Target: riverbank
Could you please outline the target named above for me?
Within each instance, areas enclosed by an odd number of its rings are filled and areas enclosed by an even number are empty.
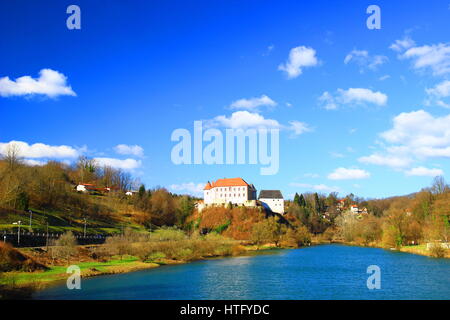
[[[431,250],[428,250],[426,244],[413,245],[407,246],[403,246],[399,248],[388,248],[384,246],[380,243],[373,242],[368,244],[363,244],[356,242],[348,242],[340,240],[327,241],[318,239],[313,239],[311,243],[315,245],[326,244],[339,244],[351,246],[379,248],[387,250],[402,252],[436,258]],[[450,259],[450,250],[443,250],[444,255],[438,258],[443,258]]]
[[[120,274],[155,268],[166,265],[186,264],[194,261],[235,256],[242,256],[258,254],[268,250],[279,249],[284,249],[273,245],[262,245],[260,246],[247,244],[245,245],[239,245],[232,253],[228,252],[224,252],[220,254],[212,254],[201,257],[197,259],[187,260],[179,260],[163,258],[157,258],[152,261],[142,261],[138,257],[129,255],[120,257],[115,255],[111,260],[105,261],[81,261],[74,259],[70,261],[70,265],[77,265],[80,269],[82,278],[87,278],[105,275]],[[69,275],[66,272],[68,265],[55,265],[48,266],[47,270],[30,272],[22,271],[16,271],[4,272],[0,278],[0,299],[7,299],[11,298],[24,299],[29,298],[33,292],[44,289],[50,286],[59,284],[63,281],[66,281]]]

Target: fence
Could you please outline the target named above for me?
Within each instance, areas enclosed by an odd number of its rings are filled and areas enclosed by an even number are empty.
[[[16,247],[34,247],[47,246],[47,240],[49,245],[53,242],[51,241],[57,239],[64,233],[55,233],[35,232],[27,232],[21,230],[19,238],[18,232],[10,232],[6,231],[0,232],[0,241],[9,243]],[[93,244],[103,244],[108,236],[95,234],[86,234],[86,237],[82,234],[74,234],[77,240],[78,244],[82,245]]]

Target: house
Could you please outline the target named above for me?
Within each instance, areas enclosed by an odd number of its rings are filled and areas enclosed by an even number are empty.
[[[104,188],[97,188],[94,184],[84,183],[79,183],[76,188],[76,191],[81,192],[87,193],[88,192],[103,191]]]
[[[340,199],[339,201],[338,199],[337,208],[339,210],[344,209],[345,205],[345,199]]]
[[[273,212],[281,214],[284,214],[284,199],[280,190],[261,190],[258,199],[265,208],[268,209]]]
[[[249,184],[241,178],[224,178],[216,181],[208,182],[204,188],[204,206],[219,205],[225,205],[229,203],[237,205],[256,206],[256,189],[253,184]]]
[[[359,213],[359,209],[357,205],[351,205],[350,209],[352,213]]]
[[[118,190],[118,188],[116,187],[97,187],[96,185],[88,183],[80,183],[76,186],[75,190],[78,192],[88,193],[91,192],[103,193],[107,193],[113,190]]]

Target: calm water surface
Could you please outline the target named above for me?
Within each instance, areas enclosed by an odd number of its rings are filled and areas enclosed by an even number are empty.
[[[125,274],[82,279],[82,290],[68,290],[64,284],[46,289],[35,294],[35,299],[450,299],[450,261],[446,259],[436,259],[405,253],[393,252],[375,248],[365,248],[336,245],[324,245],[301,249],[279,250],[271,254],[208,260],[182,265],[168,266]],[[369,275],[366,271],[369,265],[378,265],[381,269],[381,290],[368,290],[366,284]]]

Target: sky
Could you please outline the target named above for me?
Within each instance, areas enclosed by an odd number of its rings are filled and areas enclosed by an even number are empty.
[[[450,1],[170,1],[33,1],[0,1],[0,116],[0,154],[12,143],[17,144],[25,161],[32,166],[54,159],[72,164],[81,155],[96,159],[100,165],[108,165],[128,171],[148,187],[162,186],[173,192],[200,195],[206,182],[226,177],[241,177],[259,189],[280,189],[285,198],[292,198],[295,192],[338,192],[342,196],[349,193],[368,198],[379,198],[412,193],[430,185],[434,176],[441,175],[450,180]],[[176,129],[185,129],[194,135],[194,120],[225,133],[227,128],[241,129],[264,128],[279,130],[279,168],[274,175],[261,175],[262,164],[175,164],[171,155],[177,142],[170,139]],[[369,29],[367,8],[375,3],[380,9],[380,29]],[[66,13],[68,6],[74,4],[80,8],[80,29],[69,29],[66,22],[73,12]]]

